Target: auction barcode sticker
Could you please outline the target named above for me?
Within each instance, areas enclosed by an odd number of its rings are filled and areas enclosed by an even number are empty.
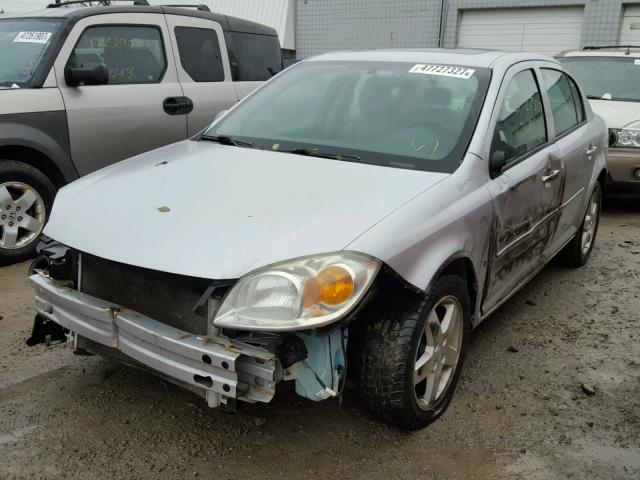
[[[408,71],[411,73],[417,73],[431,75],[435,75],[465,79],[469,79],[474,74],[475,70],[463,67],[440,65],[416,64]]]
[[[32,43],[47,44],[52,34],[51,32],[22,31],[17,34],[13,41],[15,43]]]

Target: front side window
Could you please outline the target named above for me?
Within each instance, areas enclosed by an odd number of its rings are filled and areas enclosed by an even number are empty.
[[[106,66],[109,74],[109,85],[157,83],[161,81],[166,65],[164,51],[160,30],[156,27],[120,25],[122,26],[103,26],[89,27],[83,32],[68,61],[68,65],[74,67],[89,66],[101,63]]]
[[[234,81],[265,81],[282,70],[282,54],[278,37],[256,34],[230,31],[225,34],[231,63],[232,76]]]
[[[0,21],[0,88],[7,87],[28,87],[33,78],[35,73],[40,66],[43,58],[51,46],[61,25],[61,20],[27,19],[8,19]]]
[[[588,98],[593,99],[636,102],[640,102],[640,63],[640,59],[629,57],[579,56],[581,57],[566,57],[559,59],[563,64],[574,76],[581,86]]]
[[[258,148],[283,151],[304,150],[309,154],[333,157],[341,160],[411,169],[451,173],[458,167],[463,158],[483,104],[490,77],[489,69],[387,62],[332,62],[310,61],[291,67],[241,103],[207,132],[206,136],[228,136],[237,138]]]
[[[184,27],[175,27],[175,33],[182,67],[195,82],[218,82],[224,80],[223,64],[217,34],[214,30],[202,28]]]
[[[492,143],[492,151],[504,151],[507,165],[522,157],[547,142],[547,132],[540,92],[532,70],[525,70],[515,75],[510,82],[498,117]]]
[[[541,69],[543,83],[549,97],[556,135],[560,135],[570,130],[582,122],[582,106],[580,102],[580,98],[575,98],[572,86],[572,82],[567,75],[559,71],[551,69]]]

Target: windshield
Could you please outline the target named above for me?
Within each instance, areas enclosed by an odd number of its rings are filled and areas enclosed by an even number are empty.
[[[30,83],[39,65],[61,23],[61,20],[27,19],[8,19],[0,21],[0,87],[25,87]]]
[[[597,57],[567,57],[559,59],[575,76],[584,90],[588,98],[610,100],[640,102],[640,59],[628,57]]]
[[[256,148],[291,152],[394,167],[451,173],[459,166],[473,132],[484,98],[490,77],[490,70],[457,66],[419,65],[403,63],[339,62],[311,61],[295,65],[251,96],[206,132],[205,137],[225,137],[247,143]]]

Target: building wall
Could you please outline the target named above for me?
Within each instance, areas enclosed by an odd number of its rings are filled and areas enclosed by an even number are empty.
[[[296,11],[296,48],[298,57],[303,58],[328,51],[348,49],[414,47],[434,47],[438,45],[438,26],[440,15],[440,0],[297,0]],[[580,46],[617,44],[624,3],[620,0],[445,0],[443,47],[456,47],[459,21],[463,9],[522,7],[538,7],[584,5],[584,24]]]
[[[303,58],[327,51],[347,49],[386,48],[429,46],[436,44],[440,5],[439,0],[298,0],[296,8],[296,50],[298,58]]]

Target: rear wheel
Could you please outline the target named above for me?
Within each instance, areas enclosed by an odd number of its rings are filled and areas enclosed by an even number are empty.
[[[565,247],[561,253],[562,260],[567,264],[574,267],[580,267],[586,264],[591,254],[594,244],[598,228],[602,201],[602,189],[600,183],[596,182],[593,190],[582,222],[576,234],[570,243]]]
[[[56,190],[51,181],[40,171],[29,165],[17,161],[0,159],[0,266],[28,259],[34,254],[37,241],[44,227],[54,199]]]
[[[458,380],[467,345],[470,327],[470,301],[465,282],[458,276],[449,275],[439,279],[423,301],[416,307],[396,317],[390,314],[368,326],[365,331],[362,348],[361,387],[363,396],[369,409],[381,420],[409,430],[423,428],[441,416],[449,405]]]

